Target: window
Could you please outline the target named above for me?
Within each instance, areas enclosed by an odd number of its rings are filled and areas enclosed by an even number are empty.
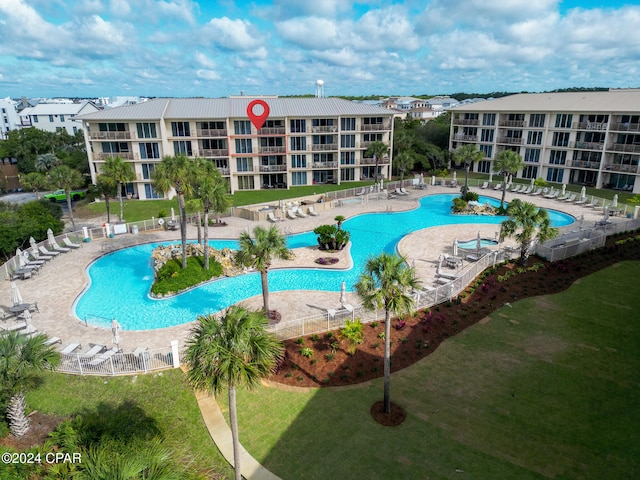
[[[253,153],[252,150],[252,140],[250,139],[235,139],[236,153]]]
[[[565,165],[566,161],[567,151],[550,150],[550,155],[549,164]]]
[[[236,179],[238,180],[238,189],[241,190],[253,190],[254,188],[254,177],[252,176],[240,176]]]
[[[549,168],[547,172],[547,181],[561,183],[563,178],[564,169],[556,168]]]
[[[363,134],[362,138],[364,142],[368,142],[383,141],[383,134],[381,133],[367,133]]]
[[[354,165],[355,163],[355,152],[351,151],[347,151],[349,152],[341,152],[340,155],[340,163],[344,165]]]
[[[353,168],[344,168],[346,169],[341,169],[340,173],[340,177],[341,181],[353,181],[355,178],[355,169]]]
[[[334,119],[332,118],[327,118],[329,119],[323,118],[319,118],[321,119],[315,118],[317,119],[312,119],[312,126],[315,127],[329,127],[334,126]]]
[[[297,154],[299,155],[292,155],[291,158],[291,167],[294,168],[306,168],[306,155],[301,155]]]
[[[250,121],[246,121],[242,120],[244,121],[234,121],[234,133],[237,135],[246,135],[251,134],[251,125]]]
[[[155,164],[146,163],[142,163],[141,165],[142,169],[143,179],[147,180],[151,179],[151,175],[155,167]]]
[[[335,144],[336,140],[334,135],[314,135],[313,138],[313,144],[316,145],[330,145]]]
[[[341,148],[355,148],[356,144],[355,137],[355,135],[341,135]]]
[[[481,132],[481,142],[493,142],[494,138],[494,129],[482,129]]]
[[[185,155],[190,157],[193,156],[192,145],[191,141],[173,141],[174,155]]]
[[[569,144],[569,140],[570,132],[554,132],[553,135],[552,145],[554,146],[567,147]]]
[[[203,121],[205,122],[200,122],[200,128],[204,130],[224,130],[225,128],[225,122],[219,121]]]
[[[363,124],[366,125],[382,125],[383,123],[383,117],[366,117],[364,118],[363,119]]]
[[[129,153],[129,145],[125,142],[102,142],[102,149],[103,153]]]
[[[293,151],[302,151],[307,150],[306,145],[306,137],[290,137],[290,149]]]
[[[537,163],[539,163],[540,159],[541,149],[533,148],[526,148],[525,150],[524,159],[522,159],[526,162]]]
[[[341,130],[346,131],[352,131],[356,130],[356,119],[354,118],[341,118]]]
[[[492,156],[492,152],[493,146],[491,145],[479,145],[479,151],[484,153],[484,157],[487,158],[491,158]]]
[[[522,178],[529,179],[533,178],[537,178],[538,171],[538,167],[537,166],[529,165],[530,166],[525,166],[525,167],[522,172]]]
[[[38,123],[39,119],[38,121],[38,115],[33,115],[33,119],[34,123]]]
[[[487,126],[494,126],[496,121],[496,114],[494,113],[483,113],[482,125]]]
[[[527,144],[532,145],[542,145],[543,131],[529,131],[528,133],[527,140]]]
[[[545,114],[532,114],[530,115],[530,119],[529,126],[532,127],[539,128],[543,128],[545,123]]]
[[[163,198],[162,194],[159,193],[154,189],[152,184],[146,183],[145,185],[144,183],[145,193],[145,197],[148,199],[154,199]]]
[[[284,137],[261,137],[259,138],[260,146],[263,147],[283,147],[284,145]],[[272,128],[276,128],[274,127],[269,127]]]
[[[104,132],[122,132],[126,131],[126,127],[124,123],[98,123],[99,131]]]
[[[307,172],[293,172],[291,173],[292,185],[306,185],[307,183]]]
[[[480,173],[489,173],[491,169],[491,162],[487,160],[483,160],[477,163],[477,169],[476,171]]]
[[[138,138],[157,138],[156,127],[156,123],[137,123],[137,132]]]
[[[73,129],[73,133],[76,134],[77,132],[77,128],[78,128],[77,126],[73,126],[72,129]]]
[[[226,150],[227,148],[226,139],[217,138],[215,139],[204,139],[200,142],[202,142],[202,148],[205,150]]]
[[[53,115],[49,115],[49,119],[50,123],[53,123],[54,121],[54,117]]]
[[[176,137],[186,137],[190,136],[190,129],[189,122],[171,122],[172,136]]]
[[[253,171],[253,159],[249,157],[241,157],[236,159],[237,171],[240,172],[249,172]]]
[[[61,114],[60,117],[60,121],[63,122],[65,121],[65,119],[64,115]]]
[[[318,153],[313,155],[313,159],[314,163],[319,162],[333,162],[334,160],[334,154],[332,153]]]
[[[557,114],[556,118],[555,127],[558,128],[571,128],[572,120],[572,114]]]
[[[305,133],[306,131],[306,120],[304,119],[294,119],[290,120],[290,125],[291,133]]]
[[[140,151],[140,155],[141,159],[152,159],[160,158],[158,143],[140,143],[139,145]]]

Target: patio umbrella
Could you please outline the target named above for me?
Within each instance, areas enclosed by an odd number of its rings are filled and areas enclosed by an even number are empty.
[[[489,178],[488,182],[491,183],[492,183],[493,171],[491,170],[489,174]]]
[[[453,182],[455,183],[457,180],[457,173],[455,170],[453,173]]]
[[[438,275],[441,271],[443,259],[443,257],[441,253],[438,258],[437,269],[437,270]]]
[[[618,205],[618,194],[616,194],[613,196],[612,207],[617,207]]]
[[[30,244],[30,245],[35,252],[36,250],[37,252],[38,248],[37,244],[33,236],[31,236],[29,240]]]
[[[534,185],[535,180],[533,177],[531,180],[531,187],[535,186]]]
[[[481,235],[479,230],[478,232],[476,245],[477,255],[479,258],[481,247]]]
[[[11,291],[12,305],[18,305],[24,303],[24,301],[16,283],[15,282],[11,282]]]
[[[32,317],[30,312],[28,309],[23,311],[21,315],[22,317],[25,321],[26,326],[24,330],[24,334],[29,334],[33,333],[37,331],[34,327],[32,323]]]
[[[422,173],[420,173],[420,185],[423,185],[424,183],[424,174]]]
[[[562,187],[562,191],[561,195],[564,196],[566,191],[566,184],[563,184]]]
[[[175,212],[173,207],[171,207],[171,219],[174,223],[176,221]]]
[[[581,189],[581,200],[584,200],[586,197],[586,188],[584,185]]]
[[[120,326],[116,319],[113,319],[111,324],[112,334],[113,336],[112,341],[118,350],[119,348],[120,338],[119,336]]]
[[[345,281],[342,281],[341,285],[340,294],[340,303],[343,308],[346,301],[346,286]]]
[[[453,244],[452,251],[453,256],[457,256],[458,254],[458,242],[457,238],[454,238]]]

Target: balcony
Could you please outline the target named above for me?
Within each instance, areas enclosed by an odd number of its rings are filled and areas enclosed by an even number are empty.
[[[217,137],[226,137],[227,135],[227,130],[225,129],[198,129],[197,132],[197,136],[200,137],[210,138]]]
[[[581,149],[594,150],[598,150],[602,151],[604,148],[604,143],[594,142],[570,142],[570,147],[572,148]]]
[[[338,127],[334,125],[335,126],[312,126],[311,128],[311,132],[314,133],[337,133],[338,129]]]
[[[619,131],[627,131],[640,132],[640,124],[638,123],[612,123],[610,129],[610,130]]]
[[[638,165],[615,164],[611,164],[609,165],[605,165],[603,169],[603,170],[610,171],[629,173],[638,173]]]
[[[261,165],[258,170],[262,173],[264,173],[285,172],[287,168],[285,164],[281,164],[277,165]]]
[[[389,158],[390,157],[386,156],[381,159],[367,158],[361,158],[359,164],[362,165],[375,165],[377,160],[378,165],[383,165],[388,164],[390,163]]]
[[[570,165],[571,167],[580,168],[584,168],[597,170],[601,167],[599,162],[592,162],[586,161],[574,160]]]
[[[221,175],[228,176],[230,175],[230,169],[227,167],[217,167],[217,169],[220,173]]]
[[[312,164],[312,168],[315,169],[333,169],[338,168],[338,163],[337,161],[333,161],[331,162],[313,162]]]
[[[473,135],[455,134],[454,137],[455,140],[460,141],[476,142],[478,141],[478,137],[477,135]]]
[[[521,137],[502,137],[497,140],[497,143],[509,144],[514,145],[519,145],[523,144],[523,138]]]
[[[363,124],[360,126],[360,130],[363,131],[379,131],[390,130],[391,128],[390,123],[383,123],[381,124]]]
[[[459,120],[454,120],[454,124],[461,125],[479,125],[479,120],[477,119],[457,119]]]
[[[286,152],[286,147],[284,146],[260,146],[262,147],[258,147],[258,152],[256,153],[267,154],[285,154]]]
[[[285,127],[265,127],[258,130],[258,135],[263,136],[280,135],[284,135],[285,133]]]
[[[224,157],[229,155],[229,153],[228,149],[202,149],[198,151],[198,155],[201,157]]]
[[[313,144],[312,147],[312,151],[334,151],[338,150],[338,145],[337,143],[334,143],[330,144]]]
[[[138,160],[140,155],[129,152],[115,152],[113,153],[94,153],[92,158],[96,161],[103,161],[109,158],[118,156],[125,160]]]
[[[108,132],[106,131],[89,131],[89,138],[92,140],[128,140],[132,139],[131,132],[127,131]]]
[[[577,129],[584,130],[589,130],[591,131],[596,130],[605,131],[607,128],[607,123],[589,122],[579,122],[576,127]]]
[[[608,145],[607,150],[611,150],[617,152],[619,152],[640,153],[640,145],[636,144],[613,144],[609,146]]]
[[[526,124],[524,120],[503,120],[499,122],[499,126],[502,127],[507,127],[524,128]]]

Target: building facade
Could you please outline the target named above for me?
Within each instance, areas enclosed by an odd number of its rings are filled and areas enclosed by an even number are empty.
[[[9,131],[17,129],[19,124],[19,120],[16,108],[17,102],[8,97],[0,100],[0,140],[5,140]]]
[[[20,119],[20,128],[26,128],[33,127],[54,133],[60,129],[65,129],[69,135],[73,135],[82,128],[82,122],[75,117],[80,115],[98,111],[98,109],[91,101],[84,101],[80,103],[40,103],[32,107],[25,108],[19,113]]]
[[[485,158],[472,167],[475,172],[488,173],[492,172],[492,163],[500,151],[513,150],[522,157],[525,166],[516,177],[529,179],[540,178],[550,182],[583,185],[622,190],[640,193],[640,90],[635,89],[593,92],[521,94],[459,106],[451,110],[450,150],[454,151],[464,144],[476,144]]]
[[[127,186],[127,194],[143,199],[164,197],[152,187],[151,174],[156,165],[163,157],[184,154],[192,158],[199,157],[209,159],[229,181],[231,192],[249,190],[356,181],[391,177],[391,153],[383,158],[367,158],[365,151],[375,141],[385,142],[392,152],[393,113],[382,108],[335,98],[263,98],[270,110],[267,121],[257,130],[248,117],[247,108],[256,97],[153,99],[139,104],[108,109],[81,116],[93,182],[105,160],[113,156],[119,156],[132,163],[137,179]]]

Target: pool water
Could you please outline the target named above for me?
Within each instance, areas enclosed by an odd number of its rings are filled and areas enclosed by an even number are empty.
[[[459,248],[468,249],[476,249],[478,245],[477,244],[477,238],[472,240],[457,243]],[[499,243],[497,241],[489,239],[480,239],[480,247],[490,247],[495,246]]]
[[[153,279],[151,252],[160,243],[151,243],[128,248],[105,255],[91,264],[88,270],[90,284],[74,303],[76,317],[83,319],[93,316],[117,320],[124,330],[144,330],[170,327],[193,321],[200,315],[216,312],[250,297],[261,294],[260,273],[253,273],[217,280],[167,299],[151,299],[149,292]],[[383,251],[393,253],[401,239],[411,232],[430,227],[451,224],[500,224],[505,218],[496,216],[464,216],[450,214],[451,201],[457,194],[424,196],[416,209],[403,212],[372,213],[355,216],[343,222],[343,228],[351,233],[353,267],[347,270],[303,269],[279,269],[269,271],[269,292],[292,290],[319,290],[339,292],[342,281],[346,283],[348,291],[352,291],[367,259]],[[289,248],[317,245],[316,236],[312,231],[286,237]],[[561,212],[549,211],[553,226],[559,227],[571,224],[575,218]],[[238,243],[234,240],[211,240],[210,245],[218,249],[226,247],[236,250]],[[480,197],[482,203],[488,202],[496,206],[500,203],[492,198]]]

